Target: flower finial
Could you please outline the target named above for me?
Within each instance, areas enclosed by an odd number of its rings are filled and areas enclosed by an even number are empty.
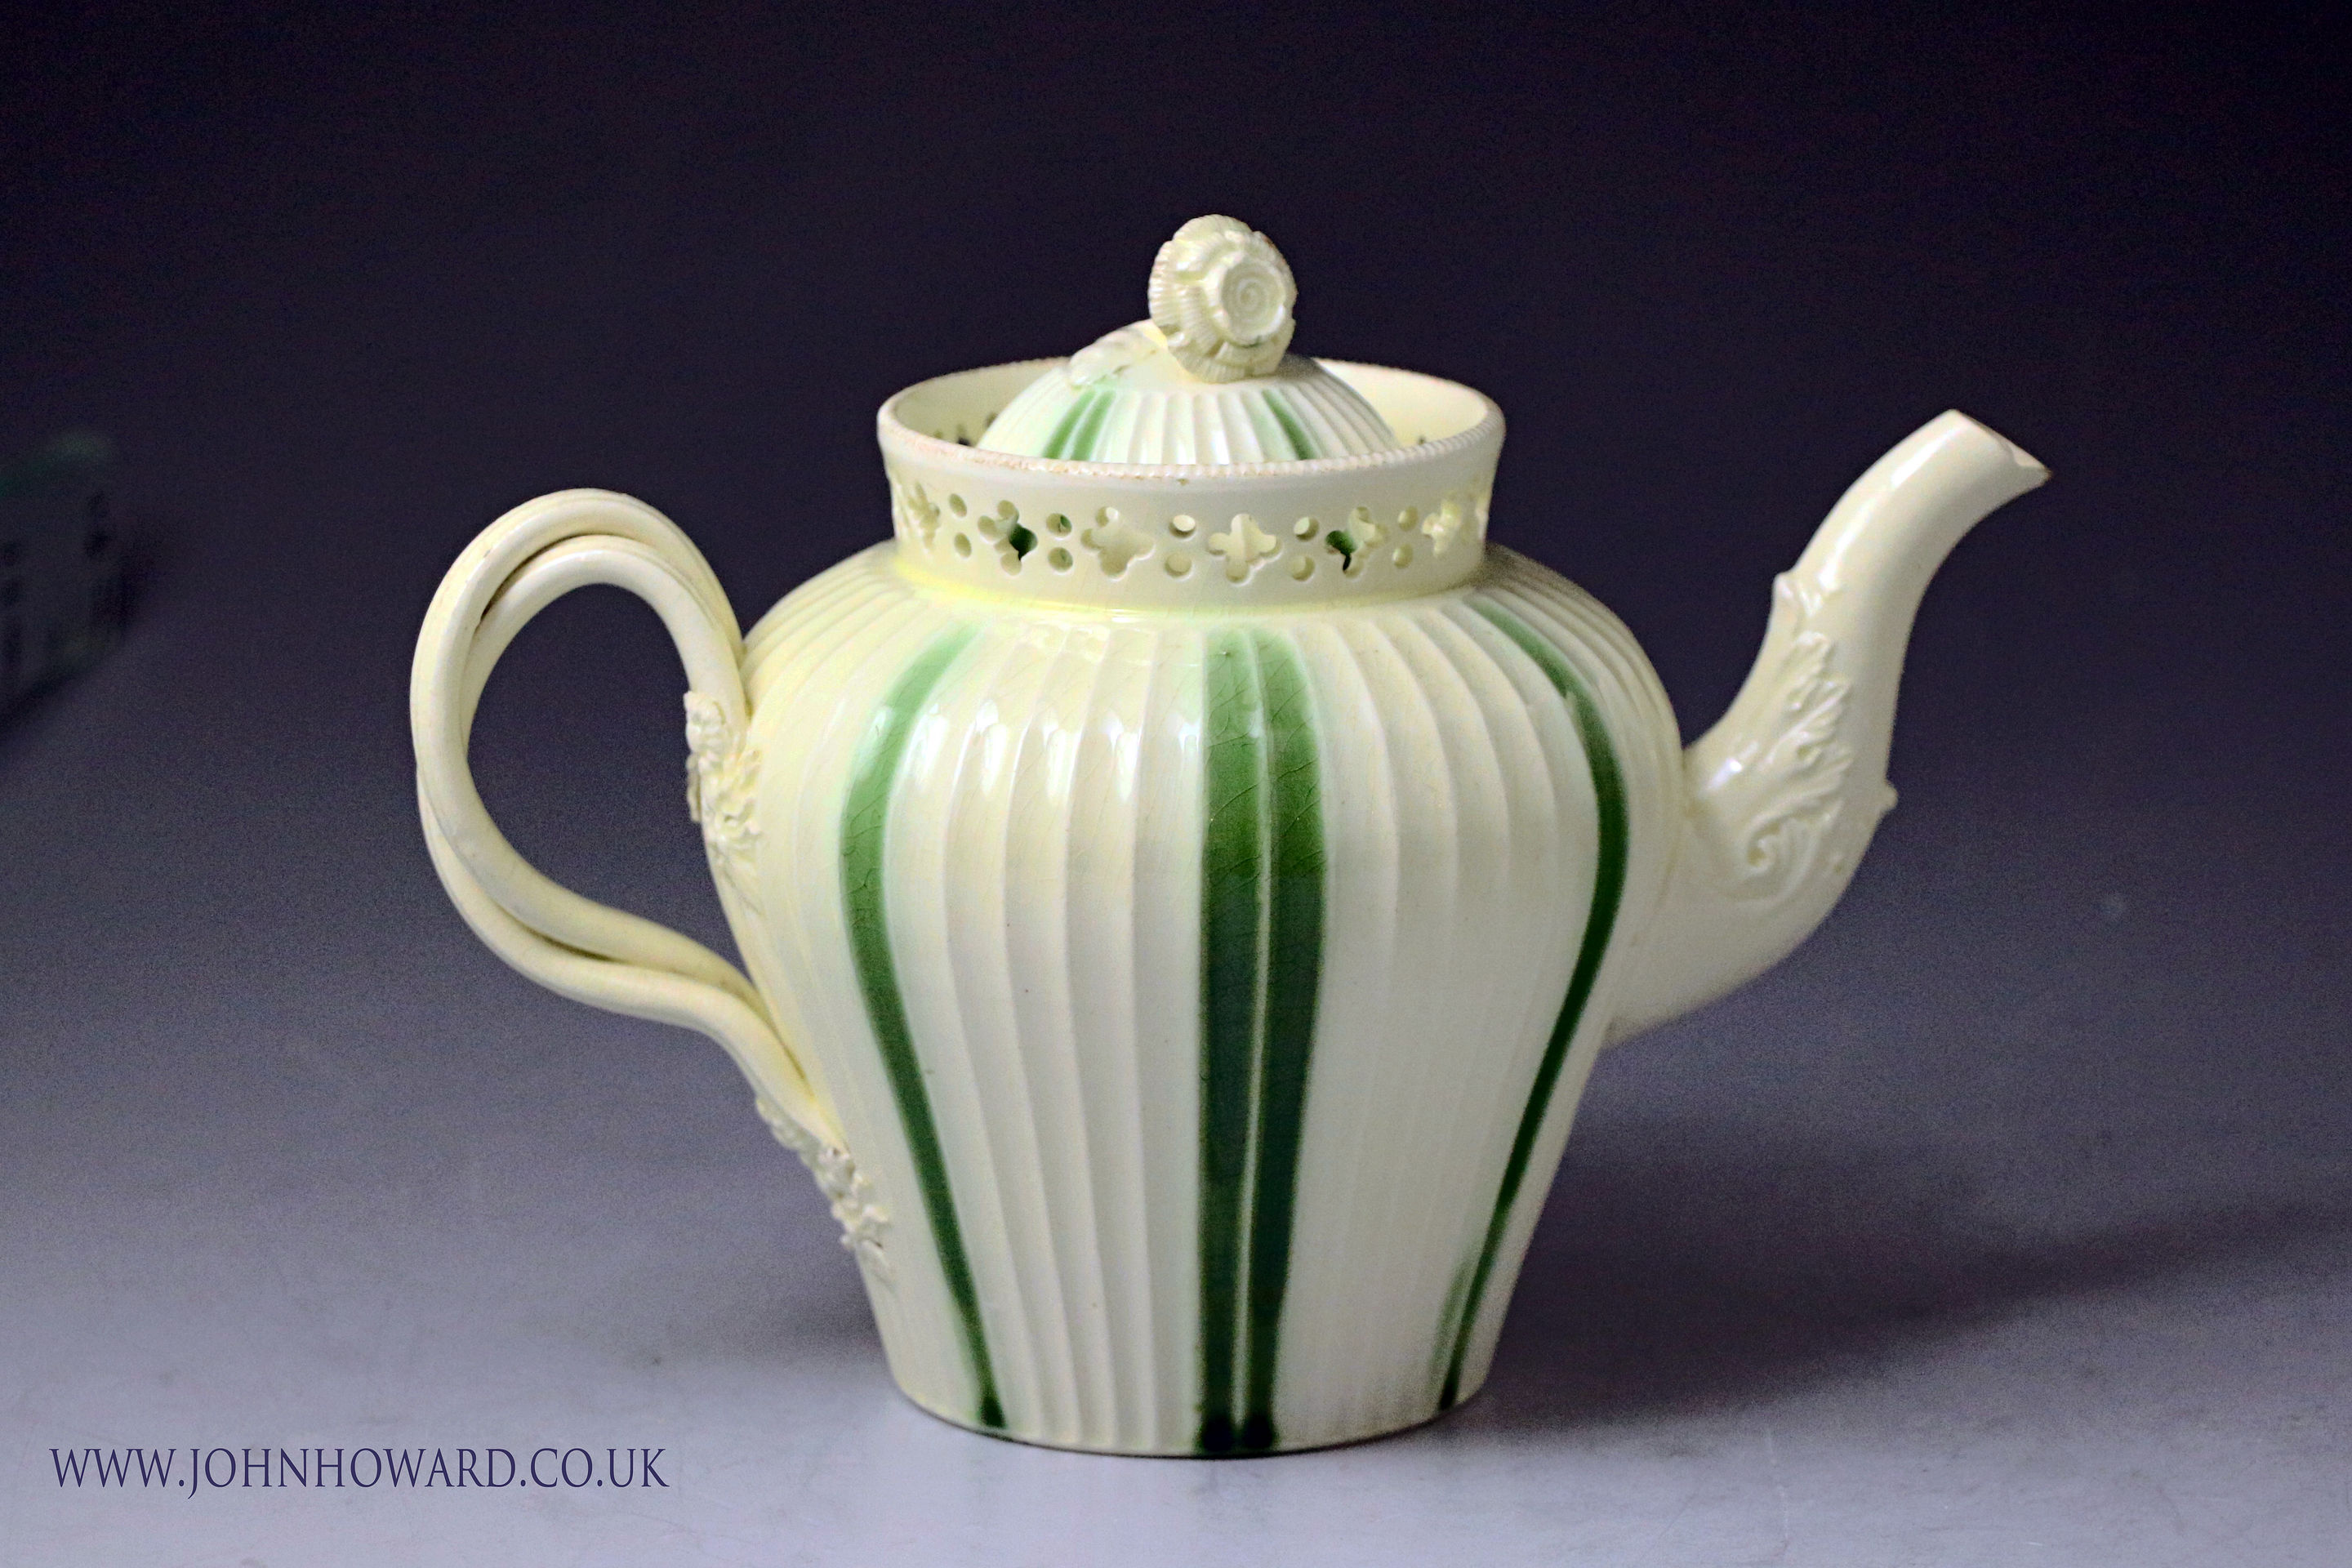
[[[1150,316],[1185,370],[1203,381],[1226,382],[1270,374],[1279,365],[1293,334],[1296,285],[1286,262],[1268,238],[1229,216],[1207,216],[1190,220],[1160,249],[1149,284]]]

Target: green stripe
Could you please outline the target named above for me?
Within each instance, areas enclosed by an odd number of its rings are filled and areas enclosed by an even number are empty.
[[[1598,842],[1594,886],[1578,960],[1524,1111],[1463,1304],[1439,1398],[1439,1409],[1448,1409],[1457,1401],[1465,1359],[1490,1276],[1571,1042],[1577,1033],[1612,936],[1625,879],[1629,841],[1625,793],[1621,770],[1598,703],[1559,649],[1510,612],[1491,602],[1475,599],[1471,605],[1532,659],[1569,705],[1587,757],[1596,805]]]
[[[1114,405],[1114,398],[1109,392],[1095,393],[1084,421],[1073,437],[1067,456],[1076,460],[1091,460],[1095,455],[1104,426]]]
[[[1265,460],[1285,460],[1276,448],[1288,443],[1281,439],[1282,432],[1270,415],[1265,398],[1260,395],[1245,392],[1238,397],[1237,402],[1251,427]]]
[[[1041,456],[1050,459],[1059,459],[1066,455],[1068,445],[1077,426],[1100,395],[1089,392],[1079,395],[1066,409],[1049,435]]]
[[[1200,1248],[1202,1416],[1195,1445],[1202,1453],[1266,1450],[1278,1445],[1274,1409],[1281,1319],[1286,1291],[1323,939],[1325,870],[1317,745],[1307,679],[1287,640],[1266,633],[1216,633],[1207,647],[1204,794]]]
[[[1202,858],[1202,942],[1199,1236],[1202,1396],[1197,1447],[1203,1453],[1230,1452],[1236,1439],[1234,1374],[1238,1332],[1243,1201],[1247,1165],[1261,953],[1265,923],[1263,865],[1269,836],[1265,796],[1263,713],[1256,668],[1244,634],[1213,635],[1205,660],[1204,826]]]
[[[1318,764],[1310,694],[1296,653],[1286,639],[1262,632],[1253,635],[1265,702],[1272,841],[1266,853],[1270,876],[1254,1210],[1251,1226],[1248,1300],[1246,1403],[1239,1446],[1245,1450],[1269,1450],[1278,1442],[1273,1410],[1281,1314],[1288,1280],[1298,1169],[1318,1002],[1324,927],[1325,852],[1320,817]]]
[[[1001,1429],[1005,1426],[971,1274],[922,1068],[911,1036],[891,947],[885,900],[885,840],[893,786],[916,721],[941,676],[973,637],[973,628],[959,626],[937,636],[898,679],[876,710],[855,761],[840,832],[843,892],[853,952],[868,1016],[905,1131],[940,1262],[961,1326],[978,1391],[974,1420],[982,1426]]]
[[[1285,397],[1270,386],[1263,391],[1265,404],[1289,440],[1297,459],[1311,459],[1319,455],[1314,443]]]

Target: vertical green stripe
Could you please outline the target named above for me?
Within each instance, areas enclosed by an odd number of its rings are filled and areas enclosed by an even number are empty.
[[[1559,649],[1514,615],[1495,603],[1474,599],[1471,605],[1528,655],[1569,705],[1585,752],[1596,804],[1598,844],[1594,886],[1578,959],[1517,1130],[1454,1336],[1439,1400],[1441,1411],[1457,1403],[1465,1359],[1496,1257],[1572,1040],[1579,1028],[1612,932],[1625,879],[1629,838],[1623,779],[1598,704]]]
[[[1289,445],[1282,430],[1273,418],[1262,394],[1243,391],[1234,400],[1251,427],[1265,460],[1273,461],[1286,460],[1281,448]]]
[[[1041,456],[1050,459],[1060,459],[1067,454],[1068,446],[1077,426],[1100,395],[1089,392],[1079,394],[1066,409],[1049,435]]]
[[[1259,996],[1259,967],[1265,918],[1262,868],[1268,835],[1265,795],[1263,714],[1256,672],[1245,636],[1222,632],[1210,637],[1205,664],[1204,827],[1202,869],[1202,935],[1200,1169],[1200,1329],[1202,1401],[1197,1447],[1207,1453],[1229,1452],[1236,1438],[1234,1376],[1238,1330],[1242,1210],[1249,1146],[1253,1069]]]
[[[893,786],[915,724],[936,683],[973,636],[972,628],[960,626],[937,636],[896,681],[877,709],[855,761],[841,827],[841,879],[853,953],[869,1020],[902,1121],[941,1268],[961,1325],[978,1393],[974,1420],[984,1427],[1005,1426],[974,1286],[924,1075],[911,1036],[891,948],[885,900],[885,840]]]
[[[1085,418],[1073,437],[1066,456],[1075,460],[1089,460],[1094,457],[1102,431],[1114,405],[1114,398],[1109,392],[1094,393]]]
[[[1288,641],[1271,633],[1215,633],[1207,648],[1204,794],[1200,1250],[1202,1415],[1196,1444],[1202,1452],[1263,1451],[1279,1443],[1273,1412],[1323,945],[1325,869],[1317,744],[1307,679]]]
[[[1239,1446],[1247,1450],[1269,1450],[1279,1439],[1272,1414],[1281,1314],[1288,1279],[1298,1168],[1319,984],[1324,921],[1325,854],[1320,816],[1318,763],[1310,695],[1296,653],[1286,638],[1262,632],[1254,635],[1265,708],[1270,822],[1268,914],[1259,1078],[1260,1101],[1250,1237],[1245,1408]]]
[[[1294,448],[1294,457],[1300,459],[1312,459],[1319,455],[1315,444],[1286,398],[1276,389],[1269,387],[1263,392],[1265,404]]]

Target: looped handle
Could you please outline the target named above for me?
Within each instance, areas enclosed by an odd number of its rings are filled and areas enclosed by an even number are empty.
[[[520,858],[490,818],[471,777],[467,754],[476,707],[492,668],[521,626],[562,594],[591,584],[621,586],[648,602],[669,630],[688,676],[689,700],[739,735],[749,719],[740,672],[742,640],[731,609],[708,563],[678,528],[649,506],[613,492],[582,489],[544,496],[507,512],[467,546],[444,578],[423,624],[412,672],[411,713],[423,825],[431,858],[447,892],[475,933],[514,969],[559,994],[601,1008],[693,1028],[721,1044],[754,1089],[759,1110],[782,1140],[808,1158],[843,1148],[837,1123],[777,1030],[756,988],[731,963],[679,932],[584,898],[553,882]]]

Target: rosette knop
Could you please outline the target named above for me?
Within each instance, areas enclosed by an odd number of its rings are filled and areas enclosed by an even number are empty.
[[[1271,374],[1278,367],[1293,336],[1296,285],[1287,263],[1266,236],[1231,217],[1206,215],[1185,223],[1160,249],[1149,282],[1150,317],[1164,336],[1168,349],[1190,374],[1207,382],[1228,382]]]

